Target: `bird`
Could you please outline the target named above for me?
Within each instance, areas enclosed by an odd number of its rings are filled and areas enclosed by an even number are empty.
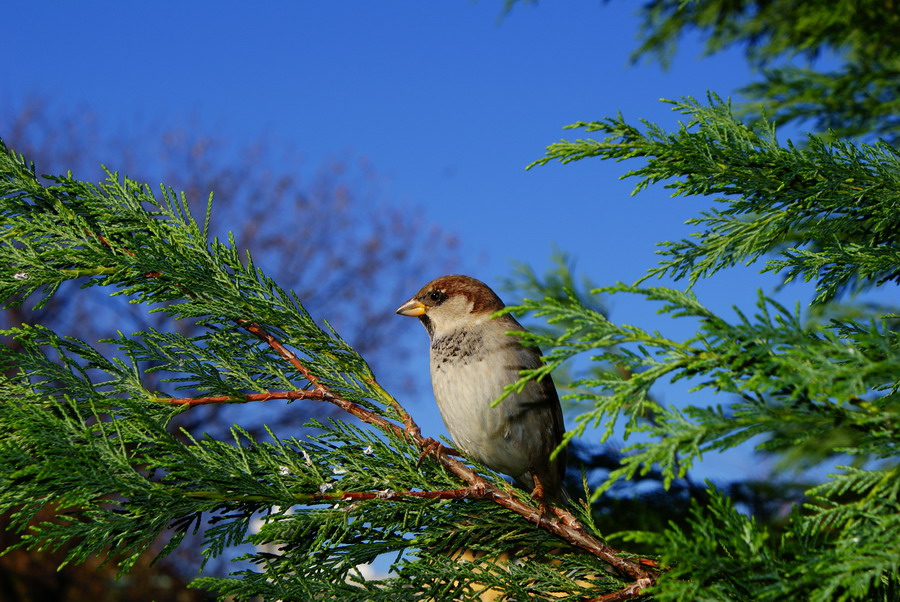
[[[565,428],[558,395],[550,375],[528,382],[521,391],[512,393],[495,406],[490,407],[503,393],[506,386],[519,380],[522,370],[540,368],[543,364],[540,351],[536,347],[523,345],[519,337],[508,332],[527,332],[510,314],[493,316],[506,305],[487,284],[469,276],[454,274],[439,277],[429,282],[396,310],[397,314],[418,318],[430,337],[430,371],[434,395],[442,418],[457,450],[465,456],[513,479],[514,484],[530,493],[541,502],[561,503],[567,499],[562,484],[566,463],[564,447],[552,461],[550,455],[562,441]]]

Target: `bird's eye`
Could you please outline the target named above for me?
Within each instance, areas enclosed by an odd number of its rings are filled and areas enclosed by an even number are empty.
[[[440,303],[446,299],[446,294],[441,291],[437,290],[432,290],[427,295],[429,299],[432,303],[436,305]]]

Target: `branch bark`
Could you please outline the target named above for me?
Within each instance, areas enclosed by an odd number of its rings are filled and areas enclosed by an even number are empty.
[[[325,400],[325,394],[318,390],[300,390],[298,391],[270,392],[229,396],[216,396],[177,398],[158,397],[153,399],[155,401],[172,405],[182,405],[189,406],[219,404],[236,403],[259,402],[280,399],[286,400],[309,399],[320,401]]]

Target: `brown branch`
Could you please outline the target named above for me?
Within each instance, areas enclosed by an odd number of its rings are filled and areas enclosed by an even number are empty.
[[[227,396],[214,396],[179,398],[170,398],[162,397],[154,398],[154,401],[166,404],[191,406],[213,404],[259,402],[280,399],[290,400],[307,399],[321,401],[325,399],[326,394],[318,390],[301,390],[299,391],[272,392]]]
[[[472,493],[468,499],[488,499],[509,510],[518,514],[530,522],[553,533],[562,539],[600,558],[619,571],[632,577],[636,581],[613,595],[619,596],[609,601],[630,599],[643,596],[643,590],[655,583],[657,575],[639,564],[620,557],[619,550],[601,541],[586,531],[581,523],[567,510],[555,506],[551,508],[558,520],[545,520],[540,509],[524,502],[509,492],[495,487],[462,462],[438,451],[432,454],[447,470],[468,484],[468,488],[452,491]],[[421,450],[434,449],[434,440],[421,436],[417,425],[405,410],[394,401],[405,421],[408,416],[408,427],[402,431]],[[350,404],[359,410],[355,415],[365,422],[378,426],[385,422],[393,433],[399,434],[399,427],[368,410],[334,396],[329,401],[338,405]],[[379,391],[384,391],[376,381],[370,379],[368,383]],[[377,498],[379,494],[371,494],[369,499]],[[381,396],[393,398],[385,393]]]
[[[397,491],[387,490],[375,492],[354,492],[348,491],[332,493],[319,493],[311,494],[308,498],[304,495],[304,501],[308,500],[312,502],[321,501],[352,501],[377,499],[392,500],[399,500],[408,498],[431,499],[482,499],[483,495],[474,487],[463,488],[448,490],[418,491]]]
[[[499,505],[518,514],[530,522],[553,533],[568,542],[600,558],[621,572],[630,576],[637,580],[653,578],[652,574],[638,564],[617,556],[619,551],[588,533],[580,522],[569,512],[561,507],[553,506],[552,511],[559,520],[546,520],[539,509],[524,502],[517,497],[490,484],[464,464],[451,458],[442,458],[442,462],[455,474],[475,487],[487,487],[481,499],[490,499]],[[463,470],[451,468],[450,463],[461,466]]]
[[[647,594],[643,591],[655,583],[655,578],[642,578],[637,580],[632,584],[622,589],[612,593],[588,599],[588,602],[619,602],[633,599]]]
[[[384,431],[393,433],[398,437],[403,437],[404,433],[411,434],[408,425],[406,430],[383,417],[338,395],[332,394],[321,382],[300,360],[297,356],[261,326],[246,320],[235,320],[237,324],[273,348],[280,356],[291,364],[315,388],[311,390],[321,396],[321,400],[330,402],[364,422],[372,425]],[[418,432],[418,428],[404,409],[402,413],[407,416],[409,422],[415,430],[417,439],[422,439]],[[399,403],[394,401],[394,406],[400,408]],[[384,391],[379,385],[377,390]],[[391,399],[389,395],[384,395]]]
[[[238,319],[234,321],[240,326],[273,348],[281,357],[287,361],[315,388],[324,392],[324,388],[320,383],[318,378],[308,370],[295,354],[288,349],[279,341],[259,325],[243,319]]]

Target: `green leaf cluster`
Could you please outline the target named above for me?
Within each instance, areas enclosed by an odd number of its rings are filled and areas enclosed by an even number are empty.
[[[627,123],[623,117],[569,126],[607,135],[603,140],[582,139],[551,144],[546,156],[532,165],[558,160],[564,163],[591,157],[618,160],[644,158],[647,164],[625,175],[638,178],[635,193],[661,181],[677,195],[710,196],[720,205],[687,222],[698,227],[693,239],[664,243],[663,260],[648,276],[667,275],[693,283],[724,268],[751,263],[770,252],[778,258],[768,261],[765,270],[781,273],[785,282],[798,278],[817,282],[817,302],[830,301],[843,291],[859,291],[882,280],[896,279],[900,256],[897,249],[900,216],[897,193],[900,183],[900,158],[894,148],[884,143],[857,146],[844,142],[826,142],[811,136],[805,148],[779,144],[769,122],[751,129],[735,117],[729,104],[712,95],[706,105],[692,99],[672,102],[674,110],[691,118],[672,134],[648,123],[645,132]]]
[[[811,126],[816,132],[827,136],[881,138],[896,144],[900,131],[898,81],[900,48],[896,34],[900,21],[900,13],[893,4],[874,0],[751,0],[735,2],[728,0],[653,0],[642,7],[642,41],[633,58],[650,55],[668,66],[683,34],[699,32],[705,41],[705,52],[712,54],[734,47],[743,48],[750,64],[759,70],[760,79],[742,88],[741,93],[749,99],[745,112],[757,116],[765,115],[780,124],[793,123]],[[830,69],[813,68],[816,61]]]
[[[898,491],[900,424],[900,336],[893,307],[840,304],[837,300],[896,286],[900,254],[900,165],[896,151],[884,142],[872,145],[830,142],[811,135],[804,146],[778,142],[772,124],[746,125],[734,116],[729,104],[712,95],[705,104],[687,98],[671,105],[689,119],[673,133],[648,123],[639,128],[620,118],[572,125],[606,137],[554,143],[538,164],[586,159],[641,159],[642,166],[625,174],[638,179],[636,192],[661,181],[677,195],[709,198],[716,206],[688,222],[697,229],[690,239],[662,244],[659,264],[634,285],[621,284],[593,289],[594,294],[607,296],[636,295],[658,306],[662,315],[696,324],[695,334],[683,340],[615,321],[581,301],[582,294],[558,285],[565,277],[529,289],[547,293],[524,301],[510,311],[531,313],[557,328],[523,335],[523,339],[546,350],[547,371],[584,359],[603,367],[573,381],[570,397],[581,410],[568,437],[582,436],[599,427],[601,441],[621,431],[631,440],[619,465],[593,493],[595,499],[619,484],[658,471],[667,488],[708,454],[750,444],[763,454],[781,458],[780,467],[794,470],[824,465],[833,471],[822,484],[809,487],[791,515],[780,525],[765,524],[743,514],[729,497],[715,491],[695,502],[686,521],[658,531],[626,532],[620,536],[659,551],[670,568],[653,591],[661,599],[893,599],[900,585],[900,497]],[[691,290],[694,284],[727,268],[758,263],[787,282],[800,277],[816,286],[811,312],[789,309],[761,291],[752,314],[735,307],[731,317],[709,310]],[[680,379],[690,384],[689,392],[708,391],[724,403],[660,403],[652,391]],[[654,277],[687,282],[687,290],[646,285]]]

